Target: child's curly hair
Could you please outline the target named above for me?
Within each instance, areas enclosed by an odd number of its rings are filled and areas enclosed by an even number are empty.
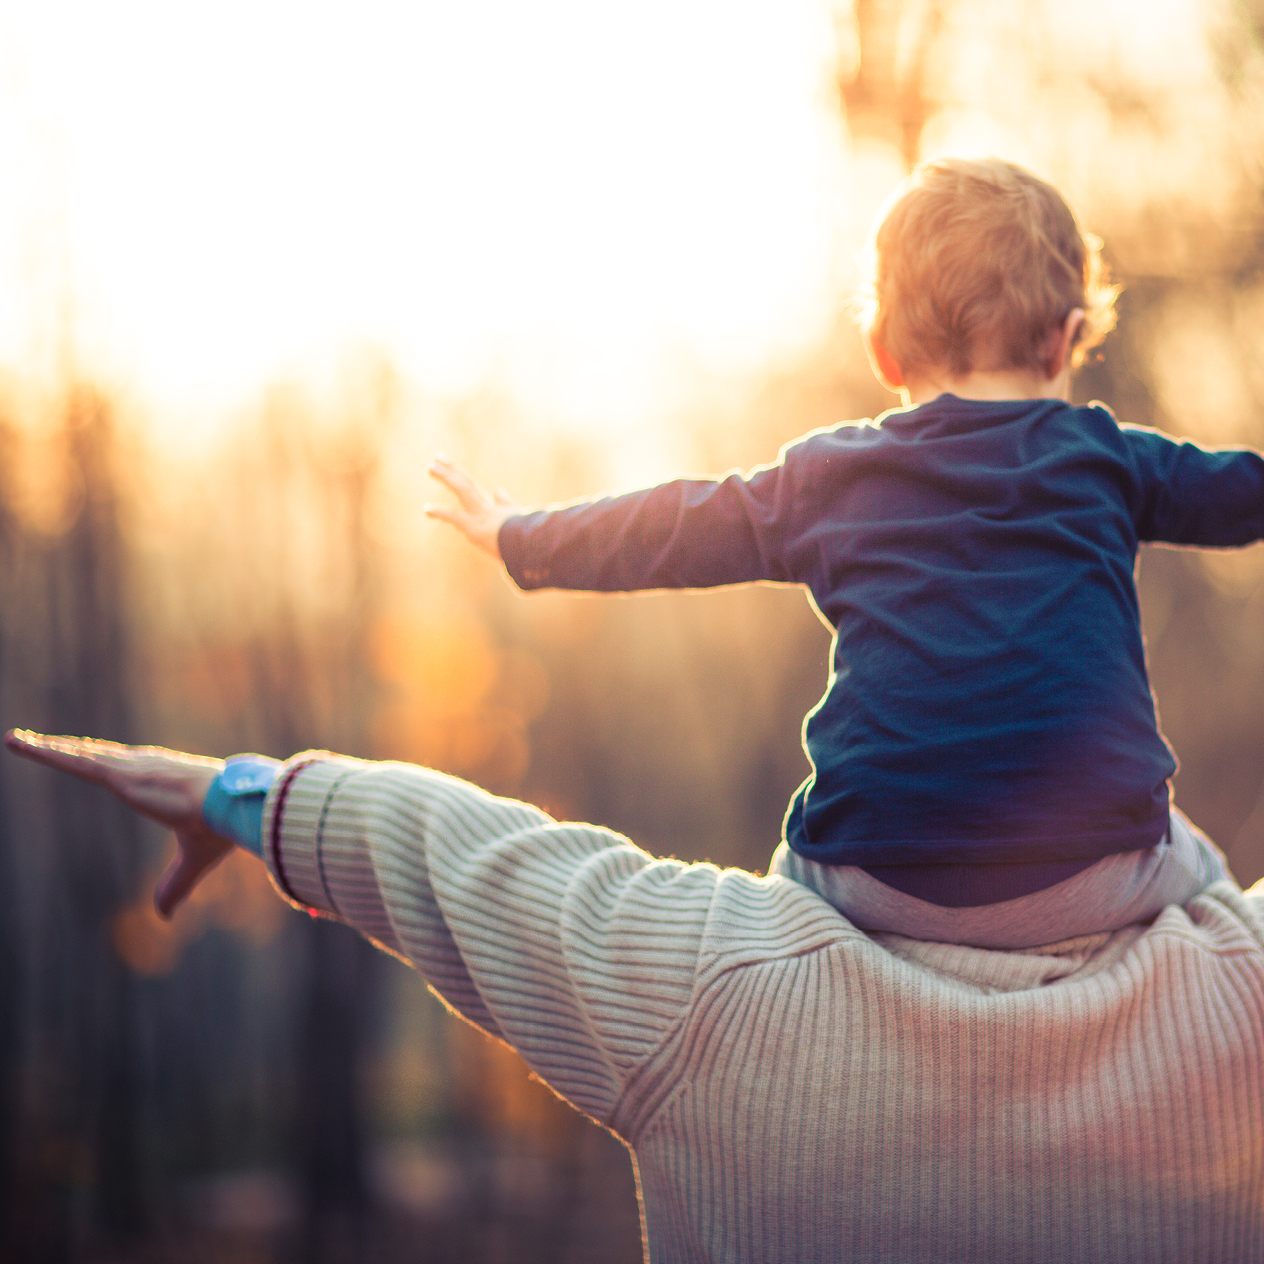
[[[1087,313],[1070,359],[1075,368],[1114,326],[1118,286],[1109,284],[1100,256],[1101,241],[1081,231],[1071,210],[1053,187],[1012,163],[993,158],[981,160],[942,159],[922,164],[894,194],[879,217],[869,248],[869,279],[861,301],[863,324],[906,373],[948,367],[954,375],[1013,367],[1043,368],[1051,334],[1075,308]]]

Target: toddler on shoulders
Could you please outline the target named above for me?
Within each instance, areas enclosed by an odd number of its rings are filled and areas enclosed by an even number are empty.
[[[864,334],[874,371],[904,402],[878,418],[816,431],[786,446],[774,464],[716,479],[679,480],[631,493],[527,512],[482,491],[461,468],[439,459],[431,471],[461,502],[427,509],[500,559],[520,587],[623,591],[768,581],[803,584],[834,632],[829,686],[803,726],[812,772],[791,801],[771,870],[809,885],[862,928],[994,948],[1028,947],[1146,920],[1225,875],[1223,856],[1170,805],[1168,782],[1177,765],[1159,730],[1145,662],[1134,573],[1139,543],[1236,547],[1264,538],[1264,457],[1247,450],[1209,450],[1117,421],[1103,404],[1070,405],[1071,374],[1113,326],[1115,290],[1103,282],[1097,249],[1054,188],[1011,163],[941,159],[921,166],[889,202],[875,229]]]

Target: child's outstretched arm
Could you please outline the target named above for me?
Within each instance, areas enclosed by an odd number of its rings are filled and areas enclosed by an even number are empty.
[[[498,561],[502,559],[498,541],[501,525],[519,508],[502,488],[492,495],[475,482],[463,467],[441,455],[435,457],[428,473],[456,495],[460,506],[429,502],[424,508],[427,516],[450,524],[463,533],[471,543]]]
[[[796,461],[791,473],[788,448],[779,461],[744,474],[734,472],[721,478],[681,479],[618,495],[605,495],[541,509],[520,509],[502,490],[493,496],[480,487],[463,468],[444,457],[437,457],[429,472],[457,496],[459,506],[427,504],[426,514],[456,527],[475,545],[504,563],[511,578],[524,590],[547,587],[586,591],[637,591],[645,589],[711,587],[757,581],[802,582],[803,557],[791,558],[786,551],[787,532],[795,534],[791,520],[809,511],[814,497],[803,495],[804,472],[812,476],[811,461]],[[810,561],[815,553],[809,541],[798,549]]]

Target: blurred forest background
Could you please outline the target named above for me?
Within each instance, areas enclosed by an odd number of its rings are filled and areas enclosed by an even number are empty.
[[[429,454],[442,449],[528,503],[587,494],[618,479],[599,438],[542,436],[493,385],[456,402],[429,396],[378,353],[349,355],[333,388],[278,382],[195,464],[157,451],[125,393],[75,374],[35,385],[14,365],[0,383],[0,703],[4,724],[157,743],[221,755],[251,749],[283,757],[308,746],[427,763],[572,817],[620,828],[648,850],[762,869],[777,839],[784,803],[805,772],[798,726],[824,685],[829,639],[798,591],[768,588],[608,599],[514,592],[494,565],[421,516]],[[449,1017],[415,975],[342,929],[286,909],[253,859],[232,857],[169,926],[151,912],[150,890],[170,843],[93,792],[6,759],[0,786],[0,1258],[27,1261],[639,1260],[634,1178],[623,1147],[530,1080],[518,1058]],[[1210,76],[1146,62],[1146,33],[1165,9],[1135,5],[1134,37],[1098,38],[1091,8],[980,0],[857,0],[837,10],[837,103],[854,170],[896,173],[942,145],[964,118],[985,138],[990,120],[1027,119],[1025,160],[1057,183],[1097,234],[1123,291],[1120,328],[1078,382],[1079,397],[1106,399],[1123,419],[1212,443],[1264,445],[1264,12],[1259,0],[1208,6],[1200,18]],[[1180,756],[1177,802],[1223,846],[1244,886],[1264,875],[1264,547],[1228,555],[1148,549],[1139,566],[1146,635],[1163,728]],[[739,381],[716,381],[706,413],[646,420],[671,438],[688,473],[757,464],[804,430],[892,405],[870,378],[841,294],[836,329],[812,351]]]

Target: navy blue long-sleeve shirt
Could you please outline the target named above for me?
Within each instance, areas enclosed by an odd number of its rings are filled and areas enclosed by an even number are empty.
[[[1173,754],[1159,733],[1145,662],[1134,573],[1138,542],[1235,547],[1264,537],[1264,459],[1248,450],[1209,451],[1141,428],[1120,427],[1108,409],[1047,400],[980,402],[945,395],[928,404],[810,434],[785,448],[775,464],[716,480],[678,480],[642,491],[511,517],[499,533],[502,557],[519,586],[611,591],[706,587],[757,581],[803,583],[835,632],[829,687],[805,721],[804,740],[813,771],[790,804],[784,829],[791,848],[822,863],[867,865],[1083,860],[1157,844],[1167,828]]]

